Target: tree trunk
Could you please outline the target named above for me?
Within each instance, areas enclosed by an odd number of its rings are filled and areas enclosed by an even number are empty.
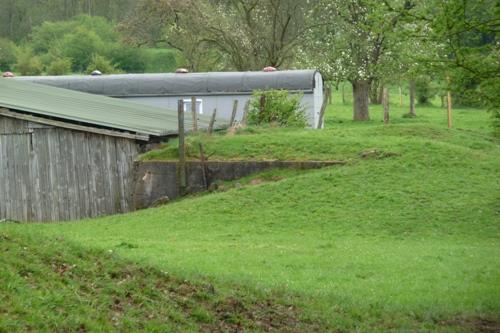
[[[379,99],[379,87],[380,85],[378,80],[373,80],[371,83],[370,87],[369,96],[369,100],[371,104],[380,104]]]
[[[370,80],[357,80],[352,82],[353,92],[353,119],[357,121],[364,121],[370,119],[369,114],[369,110],[368,108],[369,102]]]
[[[382,90],[383,90],[382,97],[382,101],[384,112],[384,124],[388,124],[389,122],[389,93],[387,88],[383,87]]]
[[[384,85],[382,84],[380,84],[378,97],[377,102],[378,104],[382,104],[383,102],[383,93]]]
[[[415,82],[414,80],[410,80],[409,86],[410,104],[409,116],[414,117],[416,116],[415,107],[415,103],[416,87]]]

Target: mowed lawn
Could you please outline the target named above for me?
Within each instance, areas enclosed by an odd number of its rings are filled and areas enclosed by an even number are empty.
[[[40,225],[2,225],[0,232],[26,233],[33,237],[63,240],[83,247],[108,251],[126,259],[194,281],[208,281],[228,293],[235,284],[257,295],[275,292],[286,294],[303,312],[302,316],[323,322],[325,331],[414,331],[437,330],[450,331],[495,330],[500,329],[500,143],[490,135],[488,115],[483,110],[457,109],[454,113],[454,129],[446,129],[446,109],[434,107],[418,108],[416,119],[402,118],[405,108],[392,105],[390,126],[382,124],[381,107],[372,108],[372,122],[352,123],[350,105],[341,105],[335,95],[333,104],[328,110],[326,127],[323,131],[285,129],[247,129],[234,134],[195,138],[190,141],[203,140],[212,159],[338,159],[348,161],[346,165],[305,172],[273,172],[254,176],[262,179],[253,186],[247,180],[240,186],[211,194],[189,197],[158,208],[81,222]],[[148,155],[146,159],[175,158],[175,143]],[[197,156],[192,147],[191,157]]]

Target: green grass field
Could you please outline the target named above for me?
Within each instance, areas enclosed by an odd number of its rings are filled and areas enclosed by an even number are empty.
[[[1,237],[44,244],[71,244],[67,249],[113,254],[108,260],[113,265],[134,265],[151,268],[153,279],[159,270],[196,285],[212,284],[222,297],[233,297],[237,290],[248,304],[270,296],[277,305],[292,304],[296,308],[289,325],[255,326],[240,318],[247,330],[382,332],[393,331],[477,331],[494,332],[500,330],[500,143],[490,135],[488,115],[482,110],[454,109],[454,129],[446,129],[446,110],[435,107],[418,108],[416,119],[402,118],[407,109],[392,105],[390,125],[383,125],[381,107],[372,108],[372,122],[352,123],[350,105],[342,105],[335,96],[327,114],[325,131],[251,128],[232,134],[191,138],[190,143],[202,139],[212,159],[339,159],[349,161],[346,165],[305,172],[272,171],[243,180],[240,186],[224,191],[181,199],[163,207],[83,222],[41,225],[0,225]],[[47,307],[42,295],[25,292],[31,283],[21,281],[13,290],[7,287],[10,275],[4,275],[0,285],[1,298],[34,305],[16,316],[5,306],[0,305],[0,330],[36,328],[33,318]],[[179,312],[185,326],[172,326],[171,330],[205,330],[203,322],[189,310]],[[175,157],[175,141],[156,152],[148,153],[143,159],[167,159]],[[207,305],[201,318],[216,318],[214,307]],[[107,309],[108,299],[89,298],[89,302]],[[98,282],[112,287],[116,281],[96,277]],[[100,317],[90,316],[92,326],[107,321]],[[69,260],[76,260],[72,250],[65,250]],[[197,154],[193,144],[189,155],[194,158]],[[250,178],[263,180],[251,186]],[[40,256],[52,249],[46,245]],[[126,327],[121,316],[118,327]],[[76,301],[70,297],[67,306]],[[74,314],[68,320],[78,321]]]

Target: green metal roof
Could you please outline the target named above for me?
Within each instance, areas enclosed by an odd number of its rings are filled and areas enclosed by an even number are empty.
[[[115,129],[156,136],[162,136],[177,133],[178,124],[177,115],[177,110],[159,108],[135,103],[113,98],[79,92],[38,84],[14,80],[7,78],[0,78],[0,107],[27,112],[40,116],[47,116],[55,118]],[[209,118],[205,116],[199,116],[198,124],[199,128],[208,127]],[[192,128],[191,116],[185,115],[185,129]]]

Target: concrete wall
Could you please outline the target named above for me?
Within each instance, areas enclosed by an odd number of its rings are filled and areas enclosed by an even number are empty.
[[[135,170],[135,182],[134,205],[136,209],[146,208],[150,206],[158,200],[166,196],[170,199],[174,199],[179,197],[178,170],[178,163],[174,161],[169,161],[165,162],[136,162]],[[309,161],[305,162],[289,161],[208,161],[206,165],[208,185],[216,181],[226,181],[235,180],[255,173],[274,168],[311,169],[334,165],[338,165],[345,164],[341,161]],[[188,194],[206,190],[203,175],[203,168],[201,162],[191,161],[186,165],[187,173]]]
[[[238,99],[237,120],[241,120],[245,104],[251,97],[251,95],[231,95],[207,95],[203,96],[197,95],[197,99],[202,99],[202,115],[212,116],[214,108],[217,108],[217,118],[230,119],[232,112],[234,99]],[[320,90],[316,89],[314,93],[303,94],[301,105],[305,108],[309,126],[315,128],[318,126],[319,116],[323,95],[322,90],[322,81],[319,79],[321,85]],[[177,102],[179,99],[190,100],[191,96],[160,96],[156,97],[120,97],[130,101],[153,106],[173,109],[177,109]]]

